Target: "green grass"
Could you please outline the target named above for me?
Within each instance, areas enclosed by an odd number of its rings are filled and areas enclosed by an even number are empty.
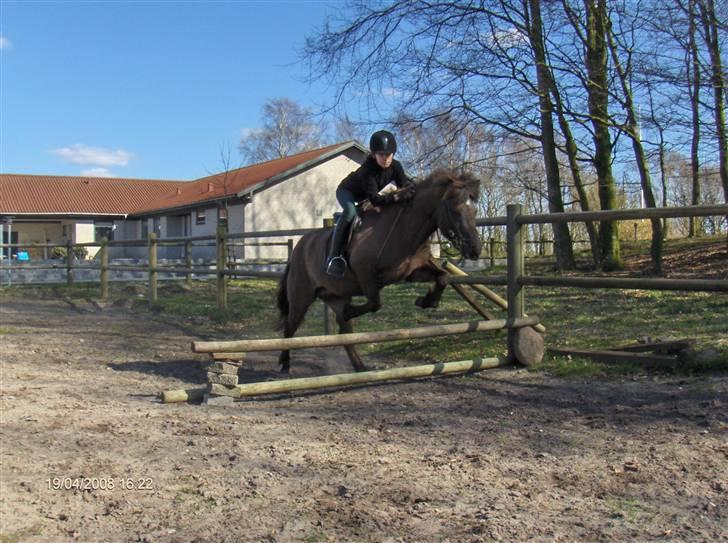
[[[684,363],[677,371],[685,373],[728,371],[728,295],[716,293],[529,287],[526,291],[526,313],[538,316],[547,329],[546,346],[553,347],[604,350],[635,342],[641,338],[693,338],[698,351],[709,349],[715,356]],[[180,283],[162,282],[159,287],[159,300],[153,310],[190,322],[200,334],[213,333],[220,337],[277,337],[276,280],[229,281],[227,310],[217,310],[215,285],[213,281],[195,281],[189,290]],[[382,309],[377,313],[363,316],[355,321],[355,331],[373,331],[476,320],[477,316],[453,290],[447,288],[438,309],[422,310],[414,306],[414,300],[428,289],[426,284],[402,284],[386,287],[382,292]],[[506,332],[500,331],[418,340],[362,345],[359,350],[377,365],[401,362],[456,360],[504,354],[506,350]],[[536,371],[545,371],[555,375],[580,377],[622,375],[649,371],[635,363],[607,364],[576,358],[548,356]],[[69,285],[0,287],[0,304],[4,297],[62,296],[71,299],[98,300],[98,284]],[[117,303],[130,300],[133,311],[148,311],[145,285],[141,283],[111,283],[110,302]],[[296,335],[320,335],[323,330],[323,311],[321,302],[315,302]],[[527,272],[534,274],[554,274],[552,258],[534,258],[527,261]],[[716,242],[711,238],[691,241],[680,240],[666,244],[666,252]],[[650,242],[623,243],[624,254],[628,258],[644,253]],[[485,306],[499,317],[505,317],[505,313],[481,298]],[[488,275],[505,274],[505,268],[499,267],[483,272]],[[505,287],[490,287],[504,298]],[[14,333],[11,327],[0,328],[0,334]]]
[[[530,289],[526,291],[527,313],[538,316],[547,329],[547,346],[588,349],[607,349],[634,342],[643,337],[694,338],[698,349],[716,349],[717,358],[699,363],[686,363],[679,371],[690,373],[728,370],[728,297],[707,293],[689,293],[604,289]],[[216,309],[214,283],[195,283],[191,292],[160,289],[159,305],[162,311],[185,318],[201,317],[219,332],[232,337],[276,337],[275,325],[277,310],[275,306],[276,283],[272,280],[230,281],[229,290],[229,309],[221,313]],[[355,322],[355,331],[372,331],[475,320],[477,316],[453,290],[446,290],[439,308],[424,311],[414,306],[414,300],[427,289],[427,284],[387,286],[382,292],[382,309],[377,313],[363,316]],[[504,354],[506,350],[506,332],[501,331],[447,337],[363,345],[359,351],[377,363],[452,360]],[[538,370],[562,376],[586,377],[634,374],[645,370],[635,363],[607,364],[583,359],[548,356]],[[323,329],[323,312],[321,303],[317,302],[311,308],[297,335],[319,335]],[[495,315],[505,317],[505,312],[491,308]],[[505,297],[504,288],[494,287],[495,291]]]

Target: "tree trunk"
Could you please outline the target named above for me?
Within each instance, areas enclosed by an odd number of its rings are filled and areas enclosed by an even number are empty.
[[[664,129],[660,126],[658,127],[659,141],[659,148],[658,152],[660,171],[660,177],[662,193],[662,207],[668,207],[667,192],[668,192],[667,185],[667,180],[665,154],[665,148]],[[669,219],[665,218],[663,222],[663,238],[667,239],[669,230]]]
[[[718,33],[718,25],[715,12],[714,0],[699,0],[701,18],[704,28],[706,44],[710,55],[713,93],[714,97],[714,109],[716,129],[719,147],[719,165],[720,177],[724,192],[724,199],[728,204],[728,142],[726,136],[726,122],[724,104],[724,85]]]
[[[612,173],[611,164],[612,143],[609,131],[607,55],[606,36],[608,16],[606,6],[606,0],[583,0],[586,10],[587,22],[586,26],[587,34],[585,57],[588,78],[587,87],[589,111],[593,128],[594,152],[593,161],[598,179],[598,190],[602,210],[615,209],[617,204],[616,184]],[[600,251],[600,266],[607,271],[622,268],[617,225],[612,221],[601,221],[599,229]]]
[[[548,194],[549,212],[554,213],[560,213],[564,212],[559,166],[556,154],[556,148],[553,123],[553,105],[550,98],[551,74],[547,64],[543,40],[540,7],[540,0],[529,0],[531,20],[529,27],[529,39],[536,63],[537,81],[538,86],[541,127],[541,144],[544,157]],[[552,225],[554,238],[554,252],[558,270],[574,270],[575,266],[571,236],[567,223],[557,223]]]
[[[656,203],[652,188],[651,178],[647,158],[641,140],[640,129],[636,113],[631,89],[628,79],[629,75],[626,71],[620,60],[614,35],[609,25],[608,30],[608,43],[619,80],[622,88],[625,111],[627,115],[626,132],[632,142],[637,168],[639,173],[642,191],[646,207],[655,209]],[[652,233],[651,248],[652,272],[659,275],[662,270],[662,260],[663,244],[662,223],[659,218],[651,219]]]
[[[565,147],[572,177],[579,199],[580,206],[582,211],[590,211],[591,208],[586,190],[581,175],[581,170],[577,158],[578,148],[567,119],[564,113],[560,93],[554,79],[552,77],[552,92],[553,96],[560,128],[565,140]],[[594,265],[599,267],[600,259],[600,249],[597,231],[593,222],[586,220],[585,225],[589,239]]]
[[[701,68],[695,36],[696,32],[695,21],[696,12],[695,0],[690,0],[688,11],[689,28],[688,35],[690,53],[686,62],[688,82],[688,90],[691,103],[692,127],[691,150],[691,170],[692,188],[691,201],[692,205],[699,205],[701,197],[701,189],[699,177],[699,151],[700,129],[699,99],[701,83]],[[701,223],[699,218],[689,217],[689,237],[694,237],[700,234],[699,227]]]

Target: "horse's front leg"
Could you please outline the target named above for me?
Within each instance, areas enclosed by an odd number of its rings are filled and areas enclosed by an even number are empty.
[[[419,282],[434,281],[434,285],[428,289],[426,294],[417,298],[415,304],[421,308],[434,308],[438,307],[443,292],[447,285],[447,279],[448,273],[443,269],[433,264],[417,269],[407,277],[407,281],[414,282]]]
[[[357,273],[360,286],[367,301],[363,304],[347,304],[342,311],[342,316],[345,322],[364,314],[378,311],[381,307],[381,300],[380,293],[381,287],[373,270],[368,273]]]
[[[349,306],[350,298],[347,300],[343,299],[333,300],[326,302],[334,312],[336,316],[337,323],[339,327],[339,334],[352,333],[353,329],[351,322],[344,319],[344,309]],[[367,371],[367,367],[362,361],[354,345],[348,345],[344,347],[348,357],[355,371],[360,372]]]
[[[381,299],[379,289],[374,289],[364,293],[367,299],[364,304],[350,304],[344,307],[342,314],[343,320],[348,321],[364,314],[378,311],[381,307]]]

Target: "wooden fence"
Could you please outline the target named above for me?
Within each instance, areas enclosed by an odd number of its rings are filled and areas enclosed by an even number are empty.
[[[113,271],[142,271],[148,274],[148,300],[150,304],[157,303],[158,273],[171,273],[184,275],[187,282],[191,282],[193,275],[215,275],[218,307],[223,310],[227,305],[227,277],[279,277],[280,273],[267,271],[238,270],[227,258],[227,248],[237,240],[282,237],[290,238],[284,242],[263,242],[267,245],[286,245],[290,256],[293,249],[293,238],[318,229],[302,229],[239,233],[228,233],[221,227],[215,236],[182,237],[159,239],[151,232],[147,240],[103,240],[99,243],[66,244],[67,257],[64,263],[51,265],[13,264],[14,269],[65,268],[67,284],[73,284],[73,269],[98,269],[100,273],[100,298],[108,297],[109,273]],[[524,314],[524,286],[546,286],[592,288],[618,288],[658,290],[728,291],[728,280],[707,280],[586,277],[547,277],[526,275],[524,267],[525,225],[579,222],[710,216],[728,216],[728,205],[721,205],[631,209],[527,215],[523,214],[521,204],[508,205],[508,214],[504,216],[477,219],[476,226],[506,226],[506,246],[507,272],[505,276],[451,277],[450,282],[454,284],[491,284],[507,286],[508,318],[521,318]],[[110,265],[108,247],[123,245],[145,245],[149,248],[147,265]],[[191,258],[192,244],[197,242],[213,242],[216,247],[216,259],[213,267],[194,267]],[[159,266],[157,256],[159,246],[185,244],[185,266]],[[81,266],[74,262],[73,253],[74,246],[100,246],[98,262]],[[9,247],[28,247],[51,248],[58,244],[0,244],[0,250]],[[488,243],[491,262],[495,253],[495,240]]]

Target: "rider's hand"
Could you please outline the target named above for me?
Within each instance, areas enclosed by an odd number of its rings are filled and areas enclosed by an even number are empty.
[[[393,193],[393,198],[394,202],[405,202],[410,200],[414,197],[416,188],[414,184],[410,184],[400,189]]]
[[[366,213],[372,211],[380,212],[380,208],[377,207],[372,204],[370,200],[364,200],[360,205],[360,209],[362,213]]]

